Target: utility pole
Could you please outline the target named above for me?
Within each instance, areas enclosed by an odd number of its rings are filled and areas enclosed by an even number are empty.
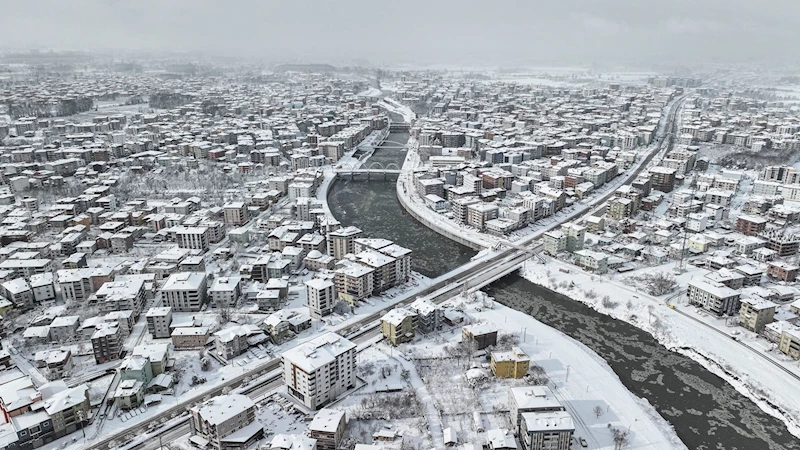
[[[566,369],[565,383],[567,383],[570,369],[570,366],[568,365],[567,364]]]

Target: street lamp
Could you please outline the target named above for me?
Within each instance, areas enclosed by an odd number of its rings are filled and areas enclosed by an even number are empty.
[[[85,414],[83,410],[77,410],[77,415],[81,425],[81,429],[84,439],[86,439],[84,424],[84,419],[85,421],[84,414]]]

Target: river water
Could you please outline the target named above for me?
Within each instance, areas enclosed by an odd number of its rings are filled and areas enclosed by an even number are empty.
[[[800,442],[790,434],[782,422],[768,415],[724,381],[689,358],[668,350],[648,334],[629,324],[596,312],[579,302],[532,283],[515,274],[507,276],[487,287],[485,291],[499,302],[527,314],[587,345],[608,363],[627,388],[636,395],[648,400],[665,419],[673,425],[678,435],[690,449],[760,450],[765,449],[800,449]],[[414,270],[430,277],[441,275],[467,262],[476,252],[432,231],[405,213],[397,199],[394,181],[339,180],[331,188],[328,199],[332,214],[345,225],[359,226],[368,237],[386,238],[413,250],[412,263]],[[402,150],[377,149],[370,160],[401,165],[405,154]],[[408,133],[392,133],[388,140],[404,142],[408,139]]]

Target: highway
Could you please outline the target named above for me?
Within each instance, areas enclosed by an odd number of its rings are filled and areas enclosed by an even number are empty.
[[[524,248],[545,233],[565,222],[578,219],[594,212],[593,206],[599,205],[601,209],[604,203],[615,194],[613,189],[602,197],[595,199],[586,208],[565,216],[551,225],[521,240],[516,244],[494,253],[479,258],[433,280],[434,284],[419,292],[407,294],[393,305],[403,305],[408,304],[421,297],[427,297],[436,303],[440,303],[463,291],[482,287],[518,269],[524,262],[541,249],[541,243],[529,249]],[[111,441],[121,442],[124,437],[130,435],[140,435],[147,432],[147,424],[166,418],[174,418],[205,398],[222,394],[223,390],[230,389],[240,386],[245,378],[251,377],[256,374],[264,375],[279,368],[281,363],[278,357],[262,363],[250,370],[210,389],[187,398],[177,405],[153,416],[139,424],[112,434],[86,447],[90,449],[106,450]],[[671,104],[666,125],[657,138],[661,141],[628,176],[622,184],[630,184],[647,166],[655,156],[671,149],[673,138],[665,138],[675,127],[675,116],[689,94],[686,94]],[[380,333],[379,320],[383,312],[376,312],[366,316],[347,328],[358,330],[348,335],[342,331],[338,332],[358,344],[375,337]],[[243,389],[243,393],[256,397],[272,389],[282,383],[280,377],[265,380]],[[160,431],[171,436],[181,436],[188,432],[188,420],[184,431],[179,435],[176,427]],[[141,449],[158,448],[156,447],[141,447]],[[387,309],[394,306],[387,304]]]

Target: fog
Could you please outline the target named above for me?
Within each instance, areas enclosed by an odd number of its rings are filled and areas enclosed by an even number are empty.
[[[7,49],[39,48],[102,51],[129,50],[187,52],[255,58],[267,61],[308,61],[338,63],[367,60],[375,64],[399,64],[404,63],[481,65],[540,63],[576,64],[612,62],[683,63],[714,62],[795,62],[800,51],[800,3],[796,0],[598,0],[508,1],[438,0],[418,1],[341,0],[337,1],[307,0],[276,1],[264,0],[221,1],[199,0],[73,0],[65,2],[27,0],[3,2],[0,26],[4,31],[0,45]]]

